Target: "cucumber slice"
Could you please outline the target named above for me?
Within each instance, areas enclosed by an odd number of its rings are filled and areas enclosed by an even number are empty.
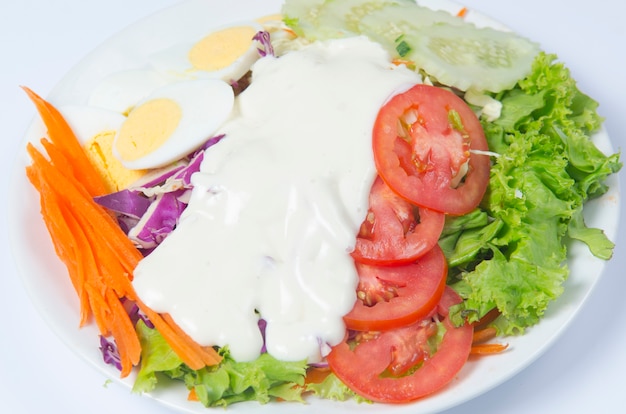
[[[376,10],[363,17],[358,23],[358,31],[363,34],[380,43],[395,57],[404,58],[408,51],[403,46],[402,37],[407,34],[415,32],[431,25],[444,23],[455,26],[467,24],[463,20],[444,11],[437,11],[421,6],[417,5],[414,1],[410,1],[408,5],[406,1],[401,4],[390,5]]]
[[[323,5],[326,0],[287,0],[283,5],[281,11],[285,24],[289,27],[299,36],[304,37],[310,40],[315,40],[319,38],[315,36],[319,27],[318,20],[318,14]]]
[[[282,11],[286,22],[297,33],[311,41],[358,35],[365,35],[382,45],[390,54],[392,58],[400,58],[412,62],[410,67],[424,72],[439,83],[465,91],[471,89],[477,92],[499,92],[513,87],[516,83],[530,72],[533,61],[540,51],[539,45],[511,32],[500,31],[490,28],[480,28],[445,11],[431,9],[419,5],[412,0],[286,0]]]
[[[327,38],[333,38],[360,35],[361,31],[359,25],[361,20],[374,12],[385,9],[389,6],[408,5],[415,6],[415,0],[326,0],[322,8],[320,9],[317,22],[319,26],[318,29],[326,33]]]
[[[531,71],[533,61],[540,51],[539,45],[511,32],[505,32],[489,28],[478,28],[470,24],[453,26],[448,24],[437,24],[405,35],[402,39],[410,49],[406,57],[415,63],[416,67],[421,69],[442,84],[465,91],[469,89],[496,93],[511,88]]]

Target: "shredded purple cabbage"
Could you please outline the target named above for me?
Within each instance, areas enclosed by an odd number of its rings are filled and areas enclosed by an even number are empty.
[[[122,369],[121,359],[116,345],[114,341],[110,341],[106,338],[100,334],[100,350],[103,356],[103,361],[107,364],[115,366],[120,372]]]
[[[94,197],[94,201],[100,205],[108,209],[126,216],[139,219],[147,210],[151,203],[151,200],[144,196],[141,192],[135,190],[125,189],[124,190],[101,196]]]
[[[153,248],[162,242],[176,226],[180,217],[187,205],[180,201],[179,197],[185,195],[187,190],[183,190],[185,189],[159,194],[139,221],[136,226],[130,230],[128,236],[136,243],[144,248]]]
[[[150,188],[163,184],[168,179],[187,166],[188,162],[184,159],[176,162],[165,167],[153,170],[149,172],[144,176],[134,183],[133,182],[132,189]]]
[[[169,179],[175,181],[179,181],[183,187],[187,188],[191,188],[191,176],[200,169],[200,166],[204,157],[204,151],[196,153],[190,161],[188,165],[184,168],[180,170]]]
[[[189,158],[194,158],[198,153],[203,152],[212,146],[216,144],[222,140],[225,136],[225,134],[220,134],[209,139],[195,152],[191,154],[190,154]]]
[[[141,319],[147,327],[154,330],[154,325],[145,313],[143,313],[137,304],[131,301],[126,301],[131,304],[127,310],[132,323],[134,326]]]
[[[262,57],[269,56],[275,56],[275,54],[271,41],[270,33],[266,31],[258,31],[252,39],[259,42],[263,47],[257,48],[258,52]]]
[[[122,214],[118,214],[117,217],[118,224],[124,233],[128,234],[132,228],[136,226],[140,219],[136,218],[127,216]]]
[[[193,186],[191,182],[192,175],[199,171],[204,157],[204,151],[221,141],[226,136],[222,134],[210,138],[199,148],[184,158],[168,166],[151,171],[141,179],[134,183],[132,187],[110,194],[93,198],[97,203],[116,213],[120,227],[146,256],[169,235],[176,226],[189,201]]]
[[[267,352],[265,337],[266,339],[266,333],[267,321],[261,318],[258,321],[258,326],[261,332],[263,340],[263,344],[260,353],[262,354]]]

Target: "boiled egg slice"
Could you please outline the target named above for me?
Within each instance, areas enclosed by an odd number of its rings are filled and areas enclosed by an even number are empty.
[[[123,114],[127,114],[136,103],[148,95],[156,89],[170,82],[170,81],[160,73],[151,69],[131,69],[112,73],[106,76],[94,87],[89,96],[88,105],[111,110]]]
[[[112,149],[114,139],[126,118],[120,113],[96,107],[76,105],[68,105],[58,108],[83,147],[89,159],[104,180],[108,191],[112,193],[129,187],[147,172],[144,170],[132,170],[125,168],[113,154]]]
[[[177,79],[191,78],[195,79],[208,78],[218,78],[230,83],[238,80],[245,75],[253,64],[260,56],[258,50],[260,43],[253,38],[260,31],[264,30],[262,25],[253,21],[222,26],[200,39],[191,39],[187,42],[183,42],[149,56],[148,60],[151,67],[165,75]]]
[[[162,167],[191,153],[209,139],[231,114],[234,103],[234,93],[230,84],[218,79],[199,79],[168,84],[158,89],[141,101],[131,110],[116,136],[113,147],[113,153],[127,169],[141,169]]]

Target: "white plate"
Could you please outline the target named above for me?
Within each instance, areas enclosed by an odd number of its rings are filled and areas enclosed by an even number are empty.
[[[575,244],[570,247],[569,265],[572,270],[565,292],[549,309],[543,321],[523,336],[509,339],[510,351],[500,355],[469,362],[454,381],[441,392],[413,404],[396,406],[347,403],[311,399],[308,404],[271,404],[263,406],[256,403],[235,404],[228,410],[261,413],[332,412],[430,413],[456,406],[485,392],[510,378],[532,362],[550,346],[574,318],[595,285],[606,263],[591,256],[583,245]],[[78,329],[78,301],[66,275],[66,270],[57,258],[39,213],[38,195],[27,181],[22,169],[30,162],[24,150],[20,152],[16,164],[10,192],[9,209],[9,232],[19,272],[34,304],[55,332],[76,352],[88,362],[114,380],[119,381],[118,371],[103,363],[98,348],[97,330],[95,326]],[[203,34],[209,26],[276,13],[280,10],[281,0],[232,0],[228,2],[200,0],[184,2],[146,19],[126,29],[95,50],[67,74],[47,98],[55,104],[84,104],[90,91],[102,77],[119,70],[141,66],[147,55],[166,47],[187,36]],[[608,182],[611,190],[600,199],[594,201],[585,208],[588,225],[605,229],[610,239],[615,239],[619,214],[619,181],[614,175]],[[186,401],[186,393],[179,385],[162,389],[150,396],[166,405],[185,412],[207,413],[207,409],[199,404]],[[422,2],[455,12],[461,8],[456,3],[429,0]],[[36,121],[26,135],[24,142],[36,140],[42,135],[41,126]],[[600,148],[608,152],[612,151],[608,136],[602,131],[595,137]],[[479,25],[500,25],[473,12],[470,16]],[[121,381],[131,387],[133,377]]]

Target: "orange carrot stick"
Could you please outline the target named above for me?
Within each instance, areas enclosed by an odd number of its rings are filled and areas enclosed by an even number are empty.
[[[487,355],[500,353],[508,348],[508,344],[491,343],[489,344],[478,344],[471,347],[470,355]]]
[[[133,271],[143,256],[118,225],[113,215],[93,200],[94,195],[103,194],[104,183],[89,161],[68,124],[56,108],[28,89],[24,88],[35,104],[48,130],[50,140],[43,139],[41,143],[50,159],[46,158],[39,150],[29,143],[27,149],[33,163],[25,169],[31,183],[40,193],[41,214],[52,239],[57,254],[67,267],[69,276],[81,302],[81,327],[92,315],[102,336],[113,335],[119,351],[122,367],[121,376],[125,377],[140,360],[141,344],[130,318],[121,301],[123,297],[135,301],[182,360],[192,369],[199,369],[205,366],[219,363],[221,358],[213,348],[201,346],[194,341],[167,315],[163,317],[140,301],[131,283]]]
[[[37,152],[31,152],[32,160],[39,165],[42,174],[46,177],[52,188],[61,198],[65,202],[73,209],[80,212],[91,221],[93,226],[99,230],[101,240],[118,253],[120,261],[124,264],[125,268],[133,269],[137,262],[141,257],[141,253],[134,247],[132,243],[105,209],[94,202],[92,198],[87,194],[83,190],[77,183],[75,179],[69,178],[60,173],[56,168],[48,162],[41,159],[43,156]]]
[[[135,300],[139,307],[146,315],[173,350],[183,361],[186,365],[195,370],[200,369],[206,365],[200,356],[195,351],[192,347],[181,338],[177,334],[161,316],[161,315],[154,311],[139,300]]]
[[[112,311],[113,316],[110,328],[117,345],[121,360],[122,367],[121,376],[124,377],[131,373],[132,367],[139,363],[141,356],[141,344],[134,326],[129,317],[120,300],[112,290],[107,290],[106,300]]]
[[[497,333],[496,328],[492,327],[486,327],[486,328],[475,330],[473,336],[473,344],[483,343],[496,337]]]
[[[179,337],[185,341],[189,346],[192,349],[197,353],[205,364],[210,366],[216,364],[220,362],[221,358],[217,353],[212,347],[204,347],[198,344],[185,332],[180,328],[169,314],[163,314],[162,316],[165,321]]]
[[[27,175],[30,181],[40,193],[41,213],[48,231],[55,242],[54,245],[57,255],[65,264],[73,286],[80,300],[80,321],[79,326],[85,326],[90,315],[90,308],[89,301],[84,289],[84,273],[83,264],[79,257],[80,247],[74,236],[69,229],[60,207],[58,198],[51,188],[42,174],[38,164],[34,164],[27,168]],[[38,151],[33,147],[29,145],[28,152]]]
[[[328,376],[331,372],[330,368],[325,368],[311,367],[307,369],[305,380],[305,384],[318,384],[323,382]]]
[[[187,400],[190,401],[198,402],[199,400],[199,398],[196,393],[195,388],[191,388],[188,394]]]
[[[105,194],[107,191],[105,182],[96,169],[91,163],[85,152],[68,123],[56,108],[42,98],[30,89],[26,87],[22,87],[30,99],[34,104],[48,131],[48,135],[51,141],[58,147],[68,160],[72,160],[72,168],[77,172],[76,176],[81,177],[81,181],[92,196]]]

